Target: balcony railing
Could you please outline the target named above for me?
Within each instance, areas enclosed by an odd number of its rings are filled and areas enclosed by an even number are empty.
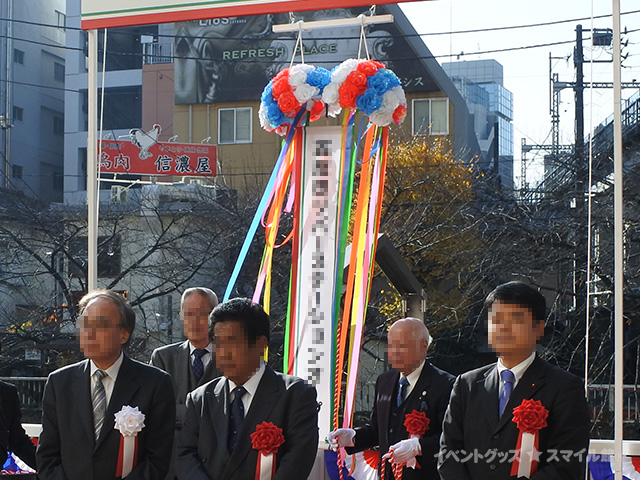
[[[150,65],[154,64],[173,63],[173,42],[153,42],[151,43],[143,43],[143,63]]]

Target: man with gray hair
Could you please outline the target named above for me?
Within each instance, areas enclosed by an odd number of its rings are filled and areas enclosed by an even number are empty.
[[[396,321],[388,330],[388,360],[393,368],[378,377],[375,388],[375,398],[370,423],[357,429],[341,428],[329,433],[328,440],[333,449],[347,447],[347,452],[352,453],[378,446],[384,461],[389,460],[395,464],[404,465],[403,480],[429,479],[438,480],[437,457],[443,418],[447,407],[454,379],[452,375],[431,365],[425,358],[431,339],[427,328],[421,320],[410,317]],[[404,424],[407,416],[416,411],[428,418],[428,429],[420,439],[409,434]],[[385,480],[393,479],[392,467],[387,464]],[[416,464],[414,468],[407,468],[407,465]]]
[[[76,324],[79,343],[86,360],[62,368],[50,374],[44,390],[42,431],[36,453],[39,478],[43,480],[109,480],[126,477],[131,480],[155,480],[164,478],[169,468],[172,448],[173,417],[175,413],[175,403],[169,375],[158,369],[131,359],[124,353],[135,327],[135,312],[122,296],[112,290],[93,290],[84,296],[79,303],[80,315]]]
[[[213,290],[203,287],[193,287],[185,290],[182,294],[180,308],[180,317],[183,323],[184,335],[188,340],[157,348],[153,351],[150,363],[170,374],[173,384],[176,402],[176,434],[181,429],[184,418],[186,397],[188,393],[220,375],[215,365],[213,345],[209,336],[209,314],[218,303],[218,299]],[[168,480],[175,478],[175,474],[172,470],[167,477]]]

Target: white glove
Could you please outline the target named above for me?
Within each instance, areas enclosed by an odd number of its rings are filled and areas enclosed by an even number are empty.
[[[415,457],[421,455],[421,446],[418,438],[408,438],[410,439],[403,440],[395,444],[390,447],[390,452],[391,462],[399,464],[407,464],[407,466],[415,468]]]
[[[348,428],[339,428],[329,433],[327,437],[330,447],[334,452],[341,448],[354,446],[353,441],[356,433],[354,429]]]

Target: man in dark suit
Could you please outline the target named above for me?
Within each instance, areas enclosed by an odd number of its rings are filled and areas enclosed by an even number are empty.
[[[349,453],[379,446],[381,455],[386,455],[393,463],[405,464],[414,458],[417,462],[417,468],[403,468],[403,480],[424,479],[439,479],[436,466],[442,422],[454,380],[453,376],[433,366],[425,359],[430,340],[430,336],[427,328],[422,321],[416,318],[406,318],[396,321],[390,328],[388,334],[388,359],[393,368],[378,377],[375,389],[375,400],[370,423],[362,427],[351,429],[343,428],[330,433],[328,439],[334,449],[346,447]],[[404,425],[405,417],[413,411],[424,412],[429,420],[428,429],[421,439],[411,438]],[[386,479],[392,479],[391,465],[386,464]]]
[[[153,351],[150,363],[170,374],[173,382],[176,404],[176,428],[180,428],[184,417],[186,396],[190,392],[220,375],[215,366],[213,344],[209,337],[209,315],[218,302],[218,298],[212,290],[202,287],[193,287],[184,291],[181,300],[180,316],[183,323],[184,334],[187,340],[158,348]]]
[[[78,335],[81,348],[87,360],[60,369],[50,375],[46,384],[43,401],[43,429],[37,450],[38,475],[41,480],[109,480],[125,475],[128,463],[119,459],[120,444],[130,445],[115,427],[115,414],[123,411],[123,407],[137,407],[144,416],[144,424],[137,434],[135,448],[131,448],[133,467],[126,479],[162,480],[166,475],[171,457],[175,411],[174,395],[169,375],[159,369],[130,359],[121,350],[128,344],[135,327],[135,313],[123,297],[109,290],[94,290],[83,297],[79,305],[81,314],[78,321]],[[124,459],[129,448],[123,447]]]
[[[170,374],[172,379],[176,402],[176,439],[184,419],[186,397],[188,393],[220,375],[215,366],[213,344],[209,337],[209,315],[218,302],[217,296],[211,289],[203,287],[193,287],[185,290],[181,298],[180,317],[183,323],[183,329],[186,341],[160,347],[153,351],[150,363]],[[174,480],[175,447],[174,456],[167,480]]]
[[[261,360],[270,337],[269,317],[260,306],[244,298],[236,298],[219,305],[210,314],[210,335],[215,344],[216,364],[224,376],[198,388],[187,396],[185,420],[178,440],[177,475],[182,480],[245,480],[255,478],[260,453],[253,448],[251,436],[264,421],[282,430],[283,443],[278,446],[275,455],[275,480],[306,479],[312,469],[318,446],[316,389],[298,378],[277,373]]]
[[[546,313],[545,299],[536,289],[523,282],[510,282],[499,286],[487,297],[485,304],[488,314],[489,343],[499,357],[498,362],[463,374],[456,380],[444,422],[439,463],[439,472],[443,480],[504,480],[512,478],[528,478],[540,480],[583,480],[585,473],[585,463],[589,439],[590,419],[582,380],[575,376],[538,358],[535,353],[537,341],[543,336]],[[528,412],[530,427],[519,429],[516,421],[524,409]],[[538,443],[534,444],[534,435],[538,435]],[[520,438],[523,447],[518,451]]]
[[[21,421],[21,412],[17,390],[15,386],[0,380],[0,444],[4,454],[1,459],[2,465],[6,461],[7,455],[7,451],[11,451],[30,467],[36,470],[35,446],[27,435],[22,426]]]

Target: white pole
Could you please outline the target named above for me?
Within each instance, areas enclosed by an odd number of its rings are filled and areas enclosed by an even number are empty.
[[[620,17],[620,0],[612,0],[613,10],[613,57],[614,109],[614,280],[614,323],[615,381],[614,452],[615,480],[622,480],[623,416],[623,165],[622,142],[621,101],[621,54]]]
[[[97,75],[98,68],[97,59],[97,30],[88,30],[88,132],[87,155],[87,195],[88,217],[88,265],[87,286],[89,292],[97,287],[97,226],[98,202],[97,179]]]
[[[394,23],[394,16],[389,14],[383,15],[366,16],[361,14],[357,17],[351,18],[323,20],[319,21],[312,21],[306,22],[301,20],[293,23],[273,25],[272,30],[275,33],[283,33],[303,31],[308,31],[318,29],[354,26],[368,25],[390,23]]]

